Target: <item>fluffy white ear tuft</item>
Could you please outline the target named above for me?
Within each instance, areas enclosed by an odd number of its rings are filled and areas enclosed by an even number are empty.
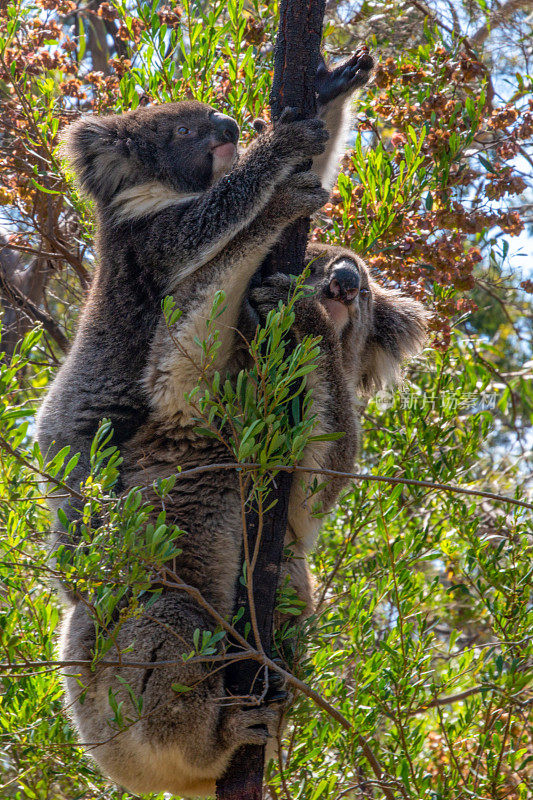
[[[398,381],[400,376],[402,361],[417,354],[422,350],[426,337],[428,313],[420,303],[396,290],[385,289],[372,281],[371,286],[373,298],[373,326],[363,351],[363,366],[360,383],[364,392],[371,393]]]
[[[131,152],[129,141],[119,137],[117,130],[113,123],[114,117],[83,117],[67,128],[63,136],[62,151],[69,158],[82,189],[95,199],[107,204],[116,192],[125,185],[132,171]]]

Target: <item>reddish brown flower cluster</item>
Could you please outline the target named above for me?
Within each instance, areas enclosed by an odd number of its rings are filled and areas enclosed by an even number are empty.
[[[161,23],[166,25],[170,28],[178,28],[181,22],[182,10],[177,6],[164,6],[156,12]]]
[[[108,2],[102,2],[98,8],[98,16],[102,17],[105,20],[112,21],[119,18],[119,13],[117,9]]]
[[[39,5],[43,10],[54,11],[62,15],[67,15],[73,12],[77,5],[71,0],[37,0]]]
[[[144,22],[138,18],[129,17],[127,23],[121,22],[118,31],[119,38],[126,42],[132,41],[136,44],[140,43],[142,33],[146,26]]]
[[[254,18],[250,16],[246,21],[244,32],[244,39],[249,44],[257,46],[261,45],[265,36],[265,26],[262,20]]]
[[[492,200],[499,199],[507,195],[515,195],[520,194],[526,189],[526,184],[522,177],[514,174],[511,167],[502,167],[502,164],[494,163],[494,169],[496,174],[490,176],[485,185],[485,193],[488,199]]]

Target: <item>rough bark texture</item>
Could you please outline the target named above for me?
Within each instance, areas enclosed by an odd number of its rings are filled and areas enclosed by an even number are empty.
[[[282,0],[280,8],[280,21],[275,50],[274,80],[270,100],[274,124],[286,106],[298,109],[302,119],[316,115],[315,79],[319,58],[325,0]],[[269,655],[271,650],[273,615],[286,527],[291,479],[290,474],[279,474],[276,478],[276,504],[264,518],[259,555],[253,575],[253,590],[258,628],[264,650]],[[217,800],[261,800],[263,792],[264,747],[245,746],[236,753],[224,777],[217,783]],[[263,264],[261,270],[262,278],[277,271],[298,275],[302,271],[309,227],[309,218],[303,218],[286,230],[281,240]],[[256,662],[240,661],[226,669],[226,684],[228,692],[235,695],[260,694],[262,687],[262,679]],[[236,608],[244,607],[244,613],[237,625],[242,633],[250,619],[246,587],[238,583]],[[253,553],[258,529],[258,518],[254,512],[249,512],[246,519],[249,552]]]

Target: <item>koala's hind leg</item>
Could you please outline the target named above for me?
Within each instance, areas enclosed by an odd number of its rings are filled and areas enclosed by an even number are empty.
[[[87,751],[112,780],[134,793],[159,792],[167,791],[177,795],[202,796],[214,793],[215,781],[224,771],[235,750],[243,744],[265,744],[277,731],[280,713],[277,708],[265,706],[249,707],[229,703],[224,691],[223,671],[219,662],[209,662],[181,658],[193,652],[193,631],[212,629],[212,623],[200,608],[179,593],[163,595],[139,617],[124,622],[115,638],[123,662],[134,661],[144,665],[140,667],[99,665],[93,673],[88,667],[81,667],[77,679],[72,673],[67,679],[67,706]],[[66,660],[90,659],[94,645],[94,624],[79,603],[72,611],[63,629],[61,657]],[[109,702],[110,692],[121,711],[122,719],[119,726]],[[111,648],[106,655],[106,660],[117,660],[117,649]],[[86,688],[83,703],[79,702],[81,686]],[[158,666],[157,662],[173,662],[167,666]]]

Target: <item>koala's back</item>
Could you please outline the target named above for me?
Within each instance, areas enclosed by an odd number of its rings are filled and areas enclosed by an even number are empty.
[[[112,421],[115,442],[119,447],[130,438],[149,415],[149,400],[142,384],[142,377],[149,351],[149,345],[161,315],[160,304],[163,290],[153,276],[150,263],[144,262],[123,230],[116,228],[112,250],[100,241],[99,264],[88,297],[81,315],[73,345],[52,384],[38,413],[36,437],[43,452],[50,456],[66,445],[71,445],[71,451],[80,453],[80,461],[70,480],[74,486],[88,474],[90,445],[101,420],[106,417]]]
[[[152,417],[139,431],[123,450],[122,480],[126,489],[136,486],[144,487],[144,498],[158,507],[160,501],[153,489],[154,482],[175,473],[178,465],[180,469],[174,489],[165,499],[166,518],[184,530],[177,543],[181,552],[173,562],[173,569],[184,582],[201,589],[204,596],[223,615],[233,612],[234,589],[240,564],[242,536],[241,517],[241,501],[237,476],[234,469],[211,469],[187,476],[188,471],[211,465],[223,465],[231,461],[226,447],[212,439],[195,433],[194,426],[180,427],[171,420],[162,420]]]

